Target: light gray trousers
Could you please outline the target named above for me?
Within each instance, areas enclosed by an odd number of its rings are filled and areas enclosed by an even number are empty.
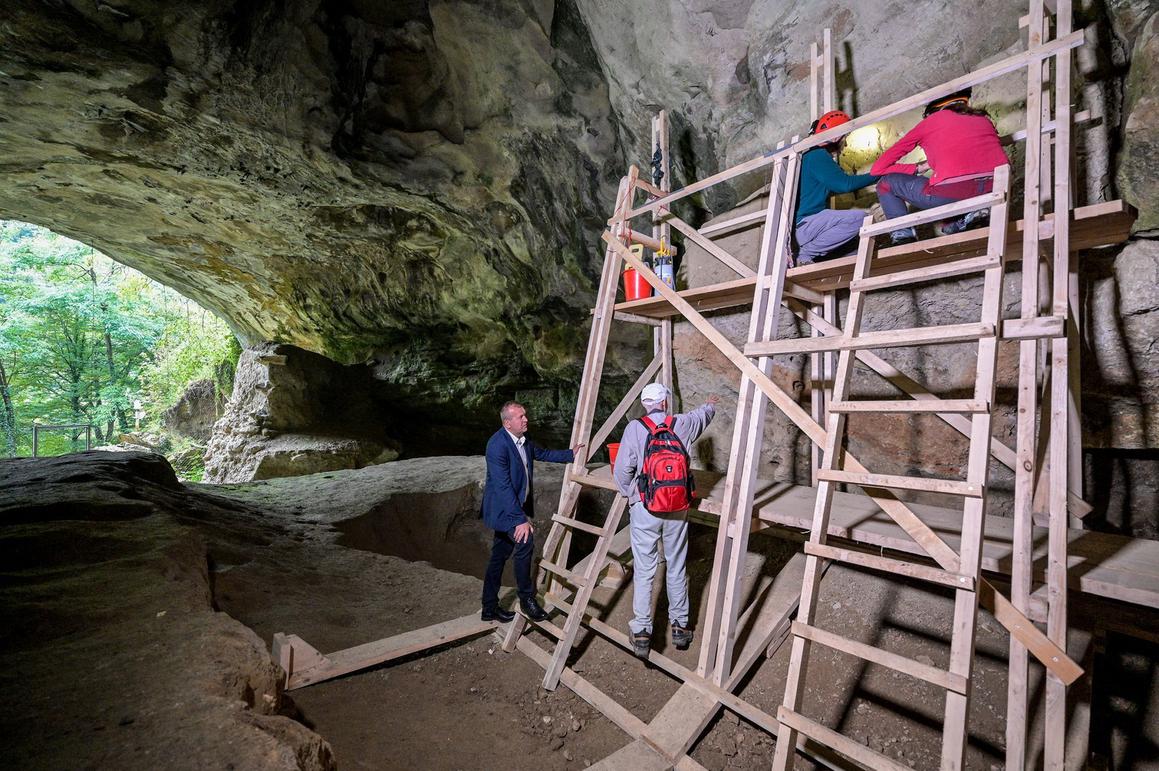
[[[686,569],[688,542],[687,511],[666,518],[656,516],[648,512],[640,501],[630,506],[630,530],[633,559],[633,580],[634,584],[633,607],[634,617],[628,625],[633,633],[652,632],[652,595],[653,583],[660,557],[659,547],[662,542],[666,565],[666,578],[669,614],[669,621],[688,628],[689,614],[688,584]]]
[[[809,216],[796,225],[796,236],[798,245],[797,264],[802,265],[812,263],[820,257],[832,257],[841,256],[833,252],[857,237],[865,219],[867,211],[854,209],[846,210],[825,209],[817,213]]]

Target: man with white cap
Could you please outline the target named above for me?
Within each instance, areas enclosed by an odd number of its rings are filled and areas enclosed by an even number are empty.
[[[688,541],[687,510],[662,514],[649,512],[641,498],[638,481],[643,472],[645,450],[652,432],[642,420],[633,420],[624,431],[613,471],[616,483],[621,493],[628,498],[630,506],[630,529],[634,570],[633,618],[628,625],[635,655],[647,659],[652,633],[652,585],[660,557],[659,546],[662,542],[665,562],[669,617],[672,625],[672,641],[677,649],[688,649],[694,637],[689,622],[689,606],[686,564]],[[651,383],[642,390],[641,400],[648,420],[657,425],[663,423],[679,438],[686,452],[712,421],[719,395],[710,395],[702,406],[688,413],[669,416],[670,391],[661,383]]]

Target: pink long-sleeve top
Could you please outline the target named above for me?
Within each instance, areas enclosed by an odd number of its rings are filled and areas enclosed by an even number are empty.
[[[931,185],[989,174],[996,168],[1009,162],[1003,150],[995,127],[987,117],[961,114],[945,109],[934,113],[920,122],[893,145],[873,164],[870,173],[877,176],[893,173],[916,174],[916,164],[898,163],[899,159],[920,145],[934,174],[929,181]]]

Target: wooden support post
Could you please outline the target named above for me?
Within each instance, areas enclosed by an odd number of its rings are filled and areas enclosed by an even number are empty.
[[[673,320],[669,318],[661,321],[660,326],[653,331],[654,355],[661,359],[661,367],[659,381],[668,388],[672,401],[671,408],[676,412],[678,404],[675,393],[674,379]],[[671,168],[669,152],[669,127],[667,111],[662,110],[652,120],[652,146],[653,154],[658,149],[661,155],[659,168],[662,175],[659,181],[659,188],[664,193],[671,191]],[[655,210],[653,214],[653,236],[672,250],[671,233],[671,226],[660,210]]]
[[[1016,447],[1013,556],[1011,586],[1011,601],[1014,607],[1024,613],[1029,611],[1033,572],[1032,557],[1033,503],[1038,465],[1036,416],[1038,411],[1038,342],[1031,340],[1019,342],[1019,366]],[[1028,725],[1029,672],[1027,647],[1012,634],[1009,653],[1006,741],[1006,769],[1020,771],[1025,768]],[[1042,114],[1042,66],[1027,67],[1027,131],[1024,179],[1024,221],[1037,221],[1041,214]],[[1021,278],[1021,318],[1030,319],[1038,315],[1039,232],[1035,227],[1023,230],[1023,260]],[[1044,20],[1043,0],[1032,0],[1030,23],[1028,27],[1028,49],[1041,45]]]
[[[1067,646],[1067,546],[1068,537],[1067,493],[1071,486],[1068,477],[1071,460],[1067,445],[1071,432],[1069,410],[1072,377],[1069,359],[1070,343],[1066,337],[1052,339],[1049,343],[1051,351],[1051,435],[1049,452],[1051,472],[1049,507],[1047,576],[1047,599],[1048,603],[1047,636],[1064,651]],[[1071,57],[1068,49],[1055,57],[1055,135],[1054,192],[1055,232],[1053,242],[1052,313],[1070,321],[1070,278],[1075,269],[1071,252],[1069,234],[1071,200],[1070,177],[1071,151]],[[1044,767],[1051,771],[1060,771],[1064,768],[1066,737],[1066,685],[1049,670],[1046,675],[1046,693]],[[1056,25],[1059,37],[1069,33],[1072,25],[1071,0],[1056,0]]]
[[[620,280],[621,258],[616,250],[609,247],[605,252],[604,263],[592,322],[571,437],[570,446],[582,443],[589,445],[611,324],[613,320],[616,294]],[[542,552],[544,559],[566,566],[570,549],[571,531],[556,523],[550,530]],[[557,512],[560,516],[569,517],[578,501],[580,492],[579,485],[569,480],[571,475],[585,470],[587,456],[575,458],[569,469],[568,481],[564,483]],[[630,205],[633,187],[638,171],[634,165],[620,184],[616,202],[616,213],[624,212]],[[558,576],[551,575],[548,581],[548,590],[553,592],[559,585]],[[516,619],[522,630],[521,617]]]

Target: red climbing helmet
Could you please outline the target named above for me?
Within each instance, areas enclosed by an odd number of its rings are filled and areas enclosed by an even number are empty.
[[[810,129],[810,135],[820,133],[840,125],[850,122],[851,118],[848,114],[840,110],[834,110],[825,113],[813,123]]]

